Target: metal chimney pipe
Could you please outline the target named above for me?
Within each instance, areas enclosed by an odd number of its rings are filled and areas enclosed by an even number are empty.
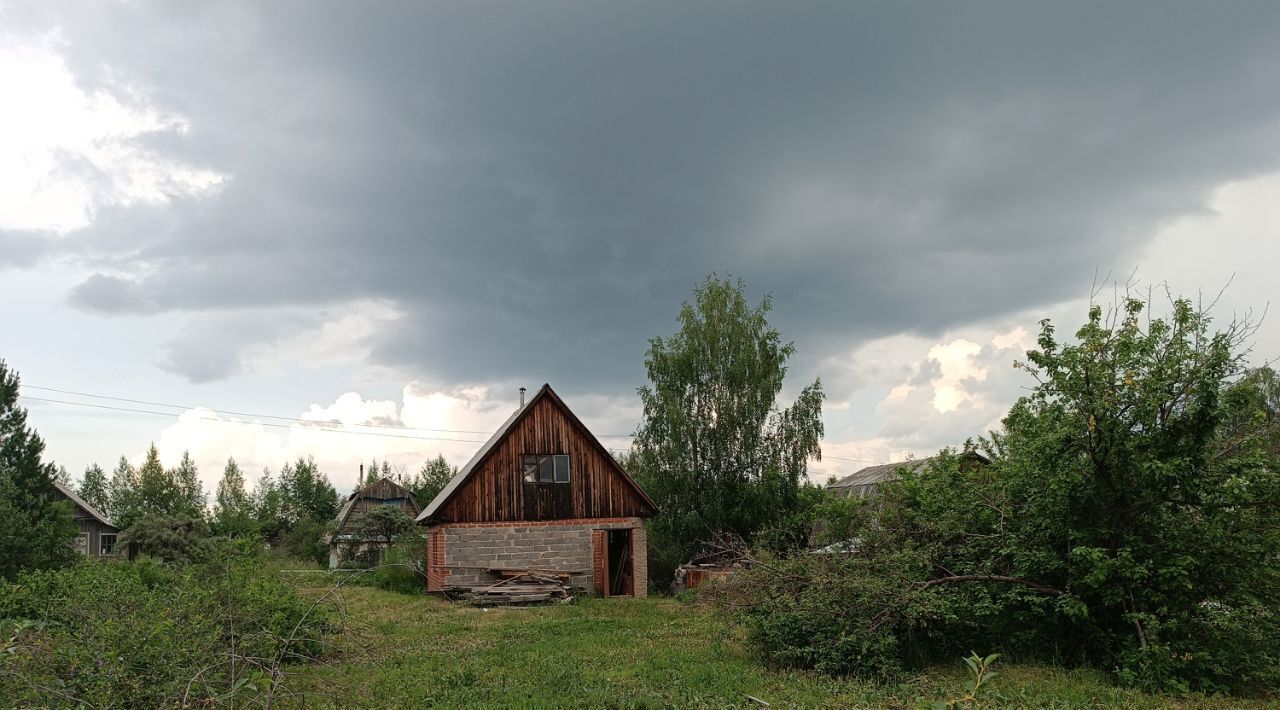
[[[519,388],[520,396],[519,403],[520,401],[520,407],[523,407],[525,404],[525,400],[526,388],[522,386]]]

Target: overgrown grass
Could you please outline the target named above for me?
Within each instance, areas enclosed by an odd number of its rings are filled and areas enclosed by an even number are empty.
[[[524,609],[477,609],[436,599],[369,588],[343,589],[348,630],[336,643],[328,664],[292,668],[291,688],[311,693],[289,701],[312,707],[362,706],[367,707],[604,707],[608,708],[741,707],[754,705],[748,695],[778,707],[917,707],[920,702],[960,697],[966,678],[961,660],[892,687],[804,672],[769,670],[746,651],[741,633],[714,610],[669,599],[627,600],[584,599],[568,605]],[[1013,666],[999,668],[983,707],[1126,708],[1187,707],[1270,707],[1265,701],[1229,701],[1205,697],[1166,698],[1114,687],[1103,673]]]

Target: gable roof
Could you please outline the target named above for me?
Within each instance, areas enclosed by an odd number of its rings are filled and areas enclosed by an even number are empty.
[[[384,482],[402,491],[405,497],[412,501],[415,508],[419,507],[415,495],[412,491],[388,478],[384,477],[351,493],[341,508],[336,519],[339,527],[346,522],[358,500],[371,496],[366,496],[366,492]]]
[[[520,407],[516,409],[432,500],[417,518],[418,523],[427,521],[451,499],[462,485],[484,462],[498,445],[527,413],[543,398],[548,398],[556,404],[575,427],[585,434],[585,438],[612,464],[622,479],[634,489],[644,501],[656,511],[657,507],[653,501],[623,469],[609,452],[551,388],[549,382],[545,384]]]
[[[900,470],[920,471],[936,457],[928,457],[920,459],[911,459],[900,462],[869,466],[838,480],[827,487],[838,495],[846,497],[853,496],[864,496],[879,484],[900,479]],[[959,455],[963,459],[972,460],[983,465],[989,464],[990,460],[975,452],[967,452]]]
[[[114,523],[103,513],[82,499],[74,490],[55,479],[54,485],[57,490],[101,523],[112,527],[116,527]]]

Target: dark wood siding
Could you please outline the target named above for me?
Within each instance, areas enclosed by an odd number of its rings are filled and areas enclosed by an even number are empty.
[[[419,514],[420,508],[412,494],[409,490],[389,480],[384,478],[362,489],[347,514],[340,522],[339,533],[351,533],[356,520],[369,509],[394,503],[407,515],[413,519]]]
[[[655,511],[625,476],[614,461],[553,397],[542,397],[532,404],[434,517],[442,521],[459,522],[493,522],[648,516]],[[570,483],[526,483],[522,477],[521,458],[526,455],[569,455],[571,464]]]

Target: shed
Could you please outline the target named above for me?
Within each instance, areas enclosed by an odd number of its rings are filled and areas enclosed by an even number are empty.
[[[55,488],[62,497],[72,502],[75,507],[73,516],[79,528],[79,534],[73,542],[75,549],[88,557],[102,559],[114,559],[122,553],[117,543],[119,530],[105,514],[81,498],[71,487],[55,480]]]
[[[360,515],[373,508],[390,505],[399,507],[409,518],[416,518],[421,510],[414,493],[402,485],[388,478],[382,478],[351,493],[340,509],[335,522],[335,532],[329,537],[330,551],[329,567],[336,570],[344,551],[360,554],[380,549],[384,544],[381,540],[366,539],[356,534],[354,526]]]
[[[444,487],[417,519],[428,531],[428,590],[433,591],[473,587],[501,580],[516,570],[533,570],[568,576],[571,586],[604,596],[644,596],[647,592],[647,553],[644,519],[657,513],[657,507],[548,384],[544,385],[528,401],[523,403]]]

